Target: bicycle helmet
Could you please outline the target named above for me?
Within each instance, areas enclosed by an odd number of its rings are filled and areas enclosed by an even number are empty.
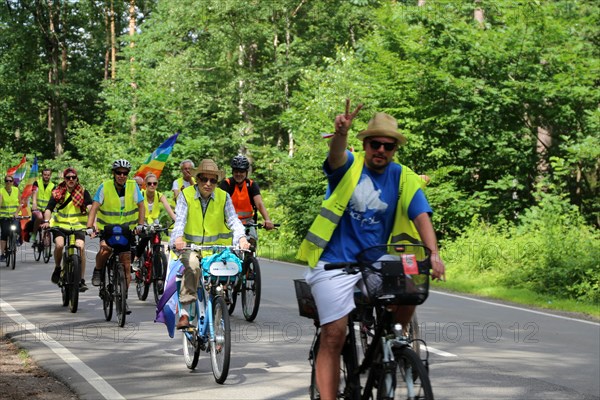
[[[123,159],[119,159],[115,161],[114,161],[112,165],[112,169],[113,171],[119,168],[124,168],[128,170],[131,170],[131,165],[128,160]]]
[[[250,165],[248,158],[243,155],[240,154],[236,156],[231,160],[231,165],[232,169],[247,170],[249,169]]]

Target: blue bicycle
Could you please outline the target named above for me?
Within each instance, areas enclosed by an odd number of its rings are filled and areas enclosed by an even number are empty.
[[[183,352],[186,365],[189,369],[194,369],[197,365],[201,350],[210,352],[213,374],[216,382],[220,384],[224,383],[228,375],[231,352],[231,334],[229,314],[226,302],[222,295],[224,287],[235,283],[241,273],[241,262],[232,251],[237,249],[231,246],[198,246],[191,244],[187,249],[194,251],[204,252],[201,262],[202,272],[198,289],[197,300],[189,315],[190,327],[182,330]],[[179,294],[182,274],[177,273],[177,289]],[[212,251],[212,255],[205,254]]]

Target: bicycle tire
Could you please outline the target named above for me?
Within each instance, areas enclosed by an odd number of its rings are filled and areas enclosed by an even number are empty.
[[[43,249],[42,240],[42,233],[39,229],[36,236],[36,240],[32,245],[34,256],[35,261],[39,261],[41,258],[42,253]]]
[[[259,262],[255,257],[252,256],[247,258],[247,264],[245,269],[246,273],[245,279],[242,285],[242,308],[245,319],[250,322],[256,318],[259,310],[261,297],[261,274]]]
[[[67,287],[69,292],[69,308],[72,313],[76,313],[78,308],[79,292],[79,285],[81,278],[81,270],[80,259],[77,254],[74,254],[69,257],[70,261],[69,276],[69,283]]]
[[[237,288],[237,282],[236,285],[233,285],[228,288],[225,289],[226,303],[228,303],[228,311],[229,315],[232,315],[236,307],[238,294],[239,292]]]
[[[215,380],[218,384],[223,384],[227,377],[229,369],[231,350],[231,338],[230,321],[225,300],[220,296],[213,297],[213,310],[212,321],[214,328],[214,340],[210,344],[211,362],[213,373]]]
[[[43,233],[42,237],[42,241],[41,243],[43,247],[43,251],[42,249],[44,263],[48,263],[51,257],[52,249],[52,240],[51,233],[47,230]]]
[[[62,300],[62,306],[65,307],[69,305],[70,299],[70,292],[68,288],[68,282],[65,281],[69,278],[67,278],[68,275],[66,271],[62,271],[61,273],[61,277],[59,281],[60,286],[61,290]],[[66,258],[64,255],[63,260],[63,265],[66,265]]]
[[[164,290],[164,285],[166,273],[166,268],[168,264],[167,258],[165,253],[161,250],[157,251],[154,251],[153,268],[153,291],[155,302],[157,306]]]
[[[144,301],[147,299],[150,284],[148,280],[148,269],[145,264],[146,264],[147,255],[145,251],[139,258],[140,270],[136,272],[136,292],[139,300]]]
[[[114,258],[115,257],[111,256],[105,266],[101,271],[101,285],[100,289],[101,297],[103,301],[103,308],[106,322],[112,320],[114,300],[113,294],[114,292],[113,281],[113,272],[112,263],[115,262]]]
[[[117,271],[113,270],[114,285],[115,291],[115,302],[118,325],[121,327],[124,327],[126,320],[126,300],[127,290],[124,273],[124,268],[122,263],[118,262],[112,266],[114,269],[116,265],[116,270]]]
[[[7,249],[8,249],[6,257],[7,263],[7,267],[12,269],[14,270],[16,266],[16,242],[17,240],[16,233],[12,232],[8,237],[7,245]]]
[[[433,400],[434,398],[430,380],[426,368],[417,354],[408,346],[392,348],[393,354],[397,364],[396,371],[396,375],[394,381],[395,388],[394,399],[416,399]],[[412,380],[413,393],[410,393],[406,378],[409,373],[411,382]]]
[[[187,368],[192,370],[195,369],[198,363],[200,352],[200,345],[199,341],[198,334],[200,327],[199,322],[200,324],[199,318],[194,319],[194,327],[189,331],[182,331],[183,345],[183,352],[184,358]],[[200,306],[199,302],[196,300],[196,310],[198,310]],[[197,311],[196,315],[200,314]]]

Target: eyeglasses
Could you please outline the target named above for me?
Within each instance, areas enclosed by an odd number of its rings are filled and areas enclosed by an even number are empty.
[[[158,182],[146,182],[146,185],[150,186],[154,186],[158,185]]]
[[[214,178],[209,178],[201,176],[197,176],[198,180],[202,183],[206,183],[209,182],[212,184],[217,184],[218,182],[218,180]]]
[[[65,176],[65,179],[68,180],[76,180],[77,178],[77,176],[75,175],[68,175],[70,176]]]
[[[118,176],[127,176],[129,172],[130,171],[114,171],[114,174]]]
[[[5,183],[9,183],[13,182],[13,180],[7,179],[4,180]]]
[[[385,143],[374,140],[369,141],[369,143],[372,150],[376,151],[380,149],[381,146],[383,146],[386,152],[387,151],[391,151],[395,149],[396,145],[396,143]]]

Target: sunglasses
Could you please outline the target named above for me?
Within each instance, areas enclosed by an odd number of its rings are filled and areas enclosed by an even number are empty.
[[[11,183],[14,181],[12,180],[5,179],[4,182],[7,183]]]
[[[198,180],[202,183],[206,183],[210,181],[211,184],[217,184],[218,182],[219,181],[215,178],[209,178],[201,176],[197,176]]]
[[[75,175],[68,175],[70,176],[65,176],[65,179],[68,180],[76,180],[77,178],[77,176]]]
[[[370,148],[375,151],[379,150],[382,145],[386,151],[391,151],[395,149],[396,145],[396,143],[385,143],[374,140],[370,140],[372,141],[369,141]]]
[[[114,174],[118,176],[127,176],[129,172],[127,171],[115,171]]]
[[[151,186],[155,186],[159,183],[157,182],[146,182],[146,185]]]

